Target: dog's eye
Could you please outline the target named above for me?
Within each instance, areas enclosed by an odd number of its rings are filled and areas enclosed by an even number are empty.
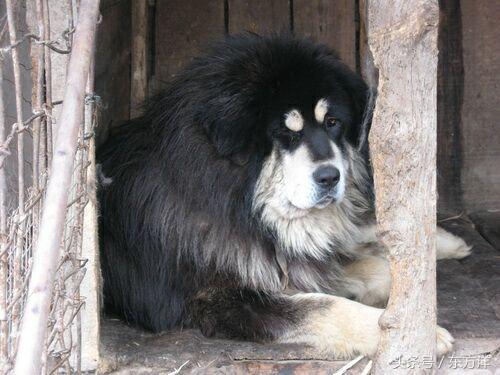
[[[340,124],[340,121],[335,118],[331,116],[326,116],[324,121],[327,128],[332,128]]]

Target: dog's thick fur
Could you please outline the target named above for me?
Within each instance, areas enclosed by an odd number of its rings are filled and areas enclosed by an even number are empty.
[[[388,295],[390,282],[387,262],[381,254],[375,239],[372,185],[369,171],[365,138],[369,121],[363,121],[369,95],[365,83],[325,47],[287,37],[262,37],[250,35],[228,38],[214,47],[209,54],[194,61],[146,110],[144,116],[120,127],[101,148],[98,158],[102,175],[99,191],[100,211],[100,239],[105,305],[131,323],[158,332],[178,327],[198,326],[205,335],[218,335],[247,340],[307,343],[340,356],[374,353],[379,337],[378,318],[383,310],[361,304],[383,306]],[[320,195],[314,182],[309,182],[308,172],[323,165],[338,173],[335,187]],[[468,255],[468,248],[462,240],[439,230],[448,258]],[[450,349],[452,339],[446,331],[438,328],[438,349],[441,353]]]

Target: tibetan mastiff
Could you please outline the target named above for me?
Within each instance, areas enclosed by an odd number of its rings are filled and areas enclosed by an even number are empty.
[[[286,36],[264,37],[248,34],[225,39],[212,47],[208,54],[194,60],[145,110],[144,116],[119,127],[101,148],[98,157],[101,175],[99,191],[100,215],[100,242],[105,306],[131,324],[156,332],[182,327],[197,327],[207,336],[214,335],[243,340],[304,343],[339,357],[347,357],[357,353],[370,355],[375,352],[379,337],[378,319],[389,294],[390,272],[375,237],[374,222],[374,200],[366,140],[370,119],[369,91],[363,80],[339,60],[336,54],[324,46]],[[440,229],[438,233],[438,257],[464,257],[470,248],[460,239]],[[438,327],[438,353],[449,351],[453,340],[446,330]]]

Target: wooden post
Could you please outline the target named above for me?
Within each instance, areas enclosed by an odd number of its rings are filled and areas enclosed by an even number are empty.
[[[45,96],[46,106],[49,115],[47,121],[48,136],[47,140],[49,145],[55,147],[54,143],[58,124],[55,120],[59,118],[62,106],[54,106],[53,102],[57,102],[62,100],[64,95],[66,84],[65,80],[60,77],[66,77],[69,58],[69,54],[56,53],[46,46],[45,53],[45,57],[46,67],[45,71],[46,77]],[[53,1],[55,0],[42,0],[43,6],[43,17],[45,37],[46,40],[61,40],[60,49],[70,49],[72,33],[66,37],[70,40],[63,44],[62,40],[66,30],[70,27],[77,18],[76,14],[72,11],[71,1],[65,0]],[[48,150],[50,155],[51,150]]]
[[[100,269],[98,249],[98,230],[96,186],[96,173],[95,136],[89,140],[88,159],[89,165],[86,170],[87,193],[88,201],[85,207],[83,217],[82,248],[82,257],[87,260],[86,272],[80,286],[80,294],[86,300],[81,312],[81,371],[90,372],[97,370],[99,360],[100,316],[99,296],[101,293],[99,285],[100,277]],[[94,101],[89,99],[85,109],[85,133],[89,134],[95,131],[96,114]],[[92,60],[87,83],[87,95],[94,95],[95,62]]]
[[[379,75],[378,97],[370,135],[370,140],[376,195],[376,212],[380,238],[387,249],[392,279],[391,293],[387,308],[380,321],[382,332],[379,348],[374,366],[374,374],[385,374],[390,371],[409,371],[397,366],[398,360],[404,361],[412,357],[421,363],[435,358],[436,341],[435,235],[436,227],[436,123],[437,109],[436,98],[437,76],[437,34],[439,18],[438,0],[381,0],[368,2],[368,40]],[[421,373],[425,371],[422,367],[416,367],[414,371]]]
[[[17,187],[18,193],[18,217],[21,218],[25,215],[25,209],[24,152],[24,135],[22,130],[17,134],[17,177],[18,183]],[[22,88],[21,65],[18,48],[13,48],[11,52],[15,92],[16,114],[16,122],[19,129],[23,127],[23,116],[22,103],[23,93]],[[13,267],[13,282],[15,295],[21,295],[22,291],[22,275],[21,275],[24,240],[25,234],[20,224],[17,229],[16,247],[15,247]],[[14,0],[6,0],[5,5],[6,5],[7,21],[10,39],[10,44],[14,45],[18,39],[17,28],[18,2]],[[16,345],[19,334],[19,323],[21,315],[20,304],[15,303],[12,312],[12,329],[11,334],[12,342]]]
[[[9,352],[8,349],[8,336],[9,326],[7,311],[8,300],[7,289],[3,286],[7,285],[8,275],[8,255],[7,251],[8,233],[8,226],[7,219],[8,211],[7,200],[8,188],[6,178],[5,168],[0,167],[0,287],[0,372],[6,371],[8,367]],[[4,103],[4,95],[2,86],[0,86],[0,144],[4,143],[6,131],[6,113]],[[0,59],[0,82],[3,82],[4,77],[3,70],[3,61]],[[0,43],[2,39],[0,34]]]

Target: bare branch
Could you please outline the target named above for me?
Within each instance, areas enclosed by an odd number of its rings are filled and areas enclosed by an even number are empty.
[[[22,324],[22,330],[25,334],[21,334],[14,370],[14,374],[38,374],[42,366],[41,360],[47,331],[47,323],[53,288],[54,275],[60,253],[60,243],[63,233],[66,214],[66,208],[73,169],[74,157],[77,147],[78,128],[83,118],[83,111],[85,95],[85,87],[90,67],[94,44],[95,32],[99,9],[99,0],[81,0],[72,54],[69,62],[67,83],[62,110],[59,121],[58,133],[56,141],[56,150],[52,162],[50,179],[48,185],[37,245],[34,254],[33,268],[29,287],[28,298]]]

